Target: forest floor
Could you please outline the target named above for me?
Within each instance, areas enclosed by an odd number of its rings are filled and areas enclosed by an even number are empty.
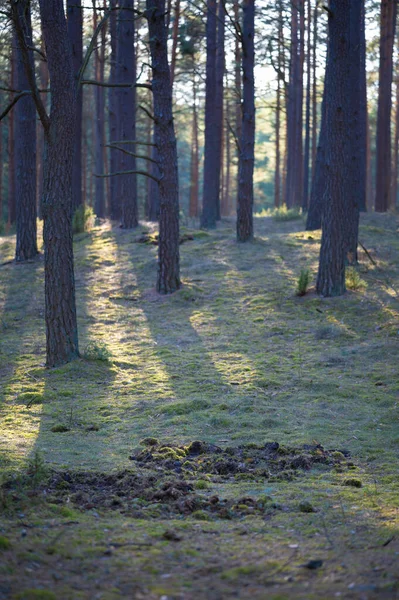
[[[212,233],[182,228],[186,238],[181,246],[182,289],[170,297],[159,297],[154,290],[157,249],[152,225],[144,223],[135,231],[123,231],[106,223],[75,237],[76,279],[81,359],[60,368],[46,369],[43,295],[43,258],[27,264],[2,264],[0,276],[0,599],[69,599],[222,600],[226,598],[261,599],[399,598],[399,389],[398,366],[399,324],[399,219],[393,215],[362,215],[360,240],[369,253],[361,251],[359,268],[349,273],[347,295],[333,299],[318,298],[313,291],[321,232],[304,233],[302,220],[276,221],[269,217],[255,219],[255,242],[237,245],[233,220],[226,220]],[[296,296],[296,285],[302,267],[311,271],[310,291],[303,297]],[[0,264],[13,258],[15,238],[0,237]]]

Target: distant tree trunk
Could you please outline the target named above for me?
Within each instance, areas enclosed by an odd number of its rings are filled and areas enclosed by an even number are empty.
[[[227,95],[225,101],[226,122],[225,131],[226,164],[225,183],[225,188],[223,196],[223,204],[221,208],[222,215],[226,216],[230,216],[232,211],[231,200],[231,160],[232,162],[231,153],[231,142],[230,133],[228,125],[231,121],[231,111],[230,104],[231,104],[229,95]],[[226,88],[228,82],[226,80]]]
[[[317,50],[318,36],[317,32],[318,22],[318,6],[316,2],[314,9],[313,20],[313,37],[312,60],[312,168],[311,179],[313,180],[315,172],[316,157],[317,149],[317,125],[318,121],[317,108]]]
[[[287,169],[285,194],[285,202],[288,207],[301,204],[301,200],[303,173],[302,123],[303,121],[302,111],[303,97],[303,71],[304,49],[304,0],[299,0],[291,5],[291,50],[287,116]]]
[[[170,68],[171,72],[171,83],[173,88],[175,75],[176,59],[177,54],[178,36],[179,27],[180,11],[180,0],[176,0],[175,5],[174,12],[174,16],[172,38],[172,43],[171,64]]]
[[[242,109],[241,105],[242,99],[242,88],[241,65],[241,47],[239,37],[237,34],[235,37],[234,60],[235,93],[235,133],[237,141],[241,139],[242,115]],[[240,27],[239,0],[234,0],[233,8],[234,12],[234,22]],[[238,180],[239,174],[237,168],[236,189],[236,206],[238,203]],[[236,150],[237,160],[238,162],[240,153],[237,145]]]
[[[45,131],[46,151],[43,203],[44,228],[43,232],[44,246],[46,346],[47,366],[54,366],[67,362],[78,356],[78,346],[73,259],[72,230],[72,175],[76,98],[71,53],[63,4],[63,0],[39,0],[43,35],[46,45],[48,66],[51,83],[51,112],[49,118],[46,112],[35,83],[35,72],[30,68],[28,48],[24,48],[24,60],[30,87],[38,113]],[[23,27],[14,3],[12,8],[14,21],[20,44],[23,40]]]
[[[376,150],[376,187],[375,210],[379,212],[386,212],[390,204],[391,169],[391,124],[393,57],[393,50],[397,9],[397,0],[381,0],[381,7],[380,61],[379,68],[379,82]]]
[[[326,70],[323,94],[322,107],[321,124],[318,141],[317,150],[311,189],[310,201],[306,224],[306,230],[309,231],[320,229],[322,220],[322,215],[324,203],[324,198],[326,183],[326,179],[328,175],[326,167],[327,124],[326,126],[327,114],[327,83],[329,67],[329,61],[327,56]]]
[[[110,86],[108,94],[109,116],[109,139],[111,144],[118,141],[119,129],[118,98],[118,89]],[[110,40],[111,51],[110,57],[109,83],[113,84],[117,82],[117,10],[112,10],[109,18]],[[113,220],[119,220],[121,216],[120,195],[119,191],[120,185],[120,177],[110,177],[110,197],[109,201],[110,209],[110,218]],[[110,148],[109,157],[109,172],[114,173],[119,171],[119,165],[120,151],[114,148]],[[112,4],[112,8],[117,7],[117,0],[113,0]]]
[[[199,213],[199,151],[198,128],[197,99],[196,89],[197,83],[195,79],[195,72],[193,69],[193,112],[192,133],[191,156],[190,179],[189,215],[191,217],[198,217]]]
[[[348,136],[350,117],[350,61],[349,57],[350,45],[350,5],[353,0],[330,0],[328,21],[329,27],[328,50],[328,79],[325,84],[326,94],[325,98],[328,108],[326,115],[326,133],[327,137],[326,160],[328,175],[326,179],[325,204],[323,212],[322,238],[316,289],[318,294],[328,297],[342,295],[345,291],[345,276],[346,230],[345,224],[348,214],[346,199],[348,178],[347,160],[349,147]]]
[[[132,85],[128,88],[122,88],[118,96],[119,100],[118,106],[120,118],[120,141],[135,140],[136,136],[136,90],[135,86],[136,72],[135,41],[135,30],[133,14],[134,6],[134,0],[121,0],[120,5],[118,29],[118,82]],[[122,215],[121,226],[125,229],[135,228],[138,224],[137,191],[137,177],[135,173],[121,175],[120,189],[122,205]],[[136,171],[136,158],[131,154],[121,153],[119,167],[121,172],[130,171]],[[129,152],[135,153],[136,144],[128,144]]]
[[[303,212],[307,212],[308,207],[309,187],[310,163],[310,130],[311,126],[310,122],[311,102],[311,14],[311,0],[307,0],[307,29],[308,27],[307,36],[307,53],[306,57],[307,71],[306,96],[305,136],[304,160],[303,175],[303,186],[302,209]]]
[[[34,258],[37,254],[37,228],[36,221],[37,217],[36,198],[36,108],[31,96],[27,96],[20,99],[15,108],[15,140],[16,174],[15,188],[16,196],[16,249],[15,258],[17,262],[23,261]],[[28,48],[33,46],[30,6],[30,0],[21,0],[16,7],[19,12],[19,20],[23,29],[23,38],[19,40],[16,32],[14,36],[16,52],[16,79],[17,89],[22,90],[30,89],[24,63],[26,54],[30,64],[29,68],[34,71],[34,62],[33,51],[28,49],[25,53],[21,46],[22,42]]]
[[[104,160],[103,147],[105,136],[105,113],[104,90],[103,86],[95,86],[94,90],[95,96],[95,126],[94,135],[95,173],[100,174],[104,173]],[[105,186],[103,177],[95,177],[95,192],[94,211],[97,217],[103,218],[106,216],[105,193]],[[101,44],[96,48],[95,55],[95,80],[104,83],[105,37],[105,28],[103,27],[101,31]],[[97,25],[97,13],[96,0],[93,0],[93,29],[95,32]]]
[[[15,114],[13,109],[9,114],[8,143],[8,226],[13,225],[16,219],[16,213],[15,168]],[[16,87],[16,54],[15,43],[12,44],[10,59],[10,88],[14,90]],[[10,96],[10,102],[14,96],[12,92]]]
[[[218,5],[217,34],[215,70],[216,83],[215,104],[214,108],[215,112],[215,123],[216,127],[215,134],[215,171],[216,213],[216,219],[220,220],[221,216],[220,199],[222,163],[223,155],[222,151],[223,137],[223,109],[224,85],[225,63],[225,7],[224,0],[219,0]]]
[[[366,195],[367,139],[367,110],[365,60],[365,47],[364,0],[350,0],[349,49],[350,90],[348,143],[349,149],[345,164],[348,172],[345,184],[346,199],[348,212],[346,220],[347,227],[346,252],[347,264],[357,264],[357,256],[359,217],[360,208],[365,207]]]
[[[275,127],[275,163],[274,186],[274,205],[276,208],[280,206],[281,190],[281,173],[280,169],[281,157],[280,143],[281,115],[281,92],[282,68],[283,36],[283,23],[282,2],[279,0],[278,7],[278,27],[277,74],[276,108]]]
[[[162,294],[172,293],[180,288],[179,251],[179,212],[177,150],[174,129],[172,106],[172,89],[167,54],[167,33],[165,25],[165,0],[147,0],[147,12],[153,78],[152,83],[154,104],[155,136],[158,149],[158,157],[160,173],[159,191],[160,195],[159,244],[157,291]]]
[[[204,159],[203,194],[203,205],[201,217],[201,227],[206,229],[215,228],[218,215],[218,197],[219,183],[216,178],[218,170],[217,163],[218,158],[217,149],[217,145],[218,125],[216,121],[216,28],[217,19],[216,14],[216,0],[207,0],[206,43],[207,52],[206,65],[206,86],[205,109],[205,136]]]
[[[37,173],[36,180],[36,196],[37,210],[39,218],[42,219],[42,208],[43,182],[44,144],[44,132],[42,124],[38,119],[36,130],[37,151],[36,156],[36,169]],[[47,62],[43,60],[40,60],[39,67],[39,77],[41,89],[45,90],[48,88],[49,80]],[[43,105],[47,108],[48,100],[48,94],[42,92],[41,97]],[[41,45],[41,49],[44,53],[45,49],[44,41],[42,38]]]
[[[83,12],[81,0],[67,0],[67,15],[68,33],[72,51],[73,68],[76,82],[78,81],[79,73],[83,60]],[[83,96],[82,87],[77,88],[77,101],[76,122],[73,161],[72,179],[73,207],[74,212],[82,203],[82,116]]]
[[[254,25],[255,7],[254,0],[244,0],[243,9],[244,14],[243,21],[242,46],[243,88],[243,106],[242,133],[240,143],[239,176],[239,187],[237,213],[237,242],[245,242],[253,239],[253,182],[254,160],[255,130],[255,98],[254,75]]]

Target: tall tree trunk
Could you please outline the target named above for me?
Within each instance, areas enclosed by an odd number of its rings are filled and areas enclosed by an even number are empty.
[[[120,116],[118,112],[118,97],[119,89],[110,86],[108,95],[109,115],[109,136],[110,144],[119,140],[119,124]],[[117,83],[117,11],[112,9],[109,20],[110,34],[110,44],[111,48],[110,59],[109,82],[111,85]],[[120,192],[120,177],[110,177],[110,197],[109,201],[110,207],[110,218],[118,221],[121,217]],[[109,172],[114,173],[119,171],[119,165],[120,151],[111,147],[109,154]],[[112,8],[115,9],[117,5],[117,0],[112,0]]]
[[[172,109],[172,89],[167,54],[167,32],[165,26],[165,0],[146,0],[153,79],[152,84],[154,104],[155,132],[156,143],[158,148],[158,158],[160,174],[159,192],[160,196],[159,241],[158,275],[156,288],[159,293],[164,294],[172,293],[180,288],[179,249],[179,218],[178,175],[177,152]]]
[[[51,85],[51,110],[49,118],[36,87],[34,70],[30,69],[28,48],[24,48],[24,60],[30,87],[38,113],[45,131],[46,155],[44,171],[43,216],[44,222],[43,237],[44,241],[45,285],[46,360],[48,366],[55,366],[69,361],[78,356],[78,346],[73,259],[72,228],[72,171],[76,101],[76,95],[72,64],[72,59],[63,4],[63,0],[39,0],[42,27],[47,53],[47,59]],[[18,11],[14,4],[13,9],[13,18],[18,35],[19,43],[23,42],[23,26],[19,18]]]
[[[225,102],[226,119],[225,134],[226,162],[225,187],[224,196],[224,203],[222,207],[222,215],[228,216],[232,213],[231,198],[231,160],[232,162],[231,153],[231,141],[230,132],[228,124],[230,124],[231,120],[231,103],[230,96],[231,95],[227,94]],[[226,87],[228,86],[228,82],[226,79]]]
[[[79,77],[79,73],[83,60],[83,12],[81,0],[67,0],[67,15],[68,33],[72,51],[72,58],[75,81],[77,82]],[[82,87],[77,88],[77,99],[76,122],[73,158],[72,183],[72,192],[73,212],[82,204],[82,117],[83,95]]]
[[[199,211],[199,151],[198,128],[197,98],[196,89],[197,83],[195,79],[195,72],[194,68],[195,66],[193,63],[193,109],[192,134],[191,155],[190,178],[189,217],[198,217]]]
[[[379,212],[386,212],[390,204],[391,169],[391,122],[393,58],[393,50],[397,9],[397,0],[381,0],[381,7],[380,61],[379,66],[379,83],[377,125],[376,158],[376,187],[375,210]]]
[[[348,171],[345,188],[347,207],[346,226],[347,224],[346,255],[347,264],[357,264],[357,256],[359,217],[360,208],[365,206],[366,195],[367,139],[367,110],[365,60],[365,47],[364,0],[351,0],[350,4],[349,25],[349,54],[350,84],[349,123],[348,140],[349,148],[345,166]]]
[[[317,31],[318,23],[318,6],[316,1],[313,16],[313,36],[312,59],[312,169],[311,178],[313,181],[315,171],[317,148],[317,126],[318,122],[317,107],[317,51],[318,35]]]
[[[394,149],[393,171],[392,174],[392,207],[395,211],[398,201],[398,182],[399,160],[399,53],[398,51],[397,63],[396,67],[395,80],[396,93],[395,120]],[[397,48],[399,52],[399,35],[397,39]]]
[[[160,210],[160,196],[159,183],[153,178],[159,179],[160,175],[159,166],[158,167],[159,156],[158,149],[156,145],[156,136],[155,125],[154,125],[152,153],[151,154],[152,162],[150,162],[150,171],[153,177],[149,179],[149,221],[153,222],[157,222],[159,220]]]
[[[36,196],[37,210],[39,218],[42,219],[42,206],[43,186],[44,176],[43,172],[44,154],[44,132],[42,123],[38,120],[37,122],[36,133],[37,151],[36,156],[36,170],[37,174],[36,179]],[[48,88],[49,78],[47,63],[45,60],[40,60],[39,67],[39,77],[41,89],[45,90]],[[41,95],[41,100],[47,111],[48,98],[48,94],[44,92]],[[41,46],[42,51],[45,52],[45,47],[43,38],[42,37]]]
[[[216,25],[217,21],[216,8],[216,0],[207,0],[206,43],[207,58],[206,59],[206,86],[205,109],[205,136],[204,159],[203,194],[203,205],[201,217],[201,228],[215,228],[218,215],[218,195],[219,183],[216,178],[218,170],[216,163],[218,158],[217,151],[217,145],[218,125],[216,119],[216,112],[215,108],[216,100]]]
[[[241,65],[241,46],[239,36],[235,34],[234,63],[235,93],[235,134],[238,141],[241,139],[242,115],[242,88]],[[234,20],[237,28],[241,27],[240,19],[239,0],[234,0],[233,11],[234,9]],[[239,175],[237,167],[236,190],[236,207],[238,203],[238,187],[239,189],[238,180]],[[238,145],[236,145],[237,163],[239,162],[240,151]]]
[[[8,226],[13,225],[16,219],[16,193],[15,186],[16,182],[15,167],[15,114],[13,110],[9,114],[8,143]],[[14,90],[16,89],[16,55],[15,42],[12,46],[10,58],[10,88]],[[14,96],[13,92],[10,94],[10,101]]]
[[[305,135],[304,163],[303,172],[303,186],[302,211],[306,212],[308,208],[309,185],[310,163],[310,135],[311,89],[311,28],[311,0],[307,0],[307,29],[308,27],[307,36],[307,54],[306,58],[307,70],[306,97]]]
[[[118,106],[120,117],[120,141],[135,140],[136,136],[136,90],[135,86],[136,72],[135,39],[135,22],[133,16],[134,0],[120,0],[120,5],[118,29],[118,82],[132,85],[128,88],[122,88],[118,96],[119,101]],[[122,208],[122,215],[121,226],[125,229],[135,228],[138,224],[137,191],[136,161],[135,152],[136,144],[128,144],[130,154],[121,153],[119,167],[121,172],[131,172],[121,175],[120,189]]]
[[[239,187],[237,213],[237,241],[244,242],[253,239],[253,182],[254,160],[255,130],[255,98],[254,75],[254,25],[255,7],[254,0],[245,0],[243,6],[242,60],[243,74],[243,106],[242,133],[240,143],[239,178]]]
[[[0,230],[2,229],[3,221],[3,130],[2,123],[0,120]]]
[[[31,96],[27,96],[20,99],[15,108],[15,140],[16,174],[15,188],[16,196],[16,251],[15,258],[17,262],[31,259],[37,255],[37,228],[36,221],[37,217],[36,198],[36,108]],[[29,89],[29,83],[25,67],[25,54],[29,63],[29,67],[33,72],[35,67],[32,47],[32,32],[30,6],[30,0],[23,0],[18,3],[17,8],[19,12],[19,21],[23,29],[23,38],[19,40],[16,32],[14,36],[16,53],[16,79],[17,89],[22,90]],[[21,46],[22,42],[27,48],[26,53]]]
[[[325,204],[323,212],[322,237],[316,289],[318,294],[328,297],[342,295],[345,291],[345,275],[346,231],[345,222],[348,215],[348,209],[346,201],[348,177],[347,161],[350,148],[348,141],[349,124],[351,115],[350,110],[350,40],[349,26],[350,20],[350,4],[355,0],[330,0],[328,21],[329,27],[328,50],[328,62],[325,85],[326,94],[325,98],[328,108],[326,115],[326,133],[327,137],[326,154],[326,162],[328,173],[326,181]]]
[[[217,220],[221,219],[220,197],[222,161],[223,155],[222,151],[223,129],[223,89],[225,69],[225,7],[224,0],[219,0],[218,7],[217,41],[216,48],[216,61],[215,65],[216,75],[216,85],[215,104],[214,108],[215,112],[215,122],[216,126],[215,137],[215,171],[216,215]]]
[[[103,147],[105,135],[105,130],[104,126],[105,118],[104,86],[95,86],[94,92],[95,94],[95,141],[94,145],[95,161],[95,173],[98,175],[104,173],[104,158]],[[95,177],[95,194],[94,211],[97,217],[103,218],[106,216],[105,195],[105,187],[104,178],[100,177]],[[95,52],[95,80],[101,83],[104,83],[104,58],[105,36],[105,28],[103,27],[101,31],[101,41],[100,45]],[[97,12],[96,1],[93,0],[93,29],[95,32],[97,25]]]
[[[277,65],[277,80],[276,103],[275,130],[275,163],[274,186],[274,205],[276,208],[280,206],[281,190],[281,173],[280,169],[281,157],[280,140],[281,118],[281,92],[282,70],[283,34],[283,20],[282,3],[281,0],[278,3],[278,34]]]

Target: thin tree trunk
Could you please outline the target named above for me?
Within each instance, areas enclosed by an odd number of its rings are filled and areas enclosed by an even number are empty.
[[[83,12],[81,0],[67,0],[67,16],[68,32],[72,53],[73,69],[76,83],[78,81],[79,73],[83,60]],[[83,95],[82,87],[80,86],[77,92],[77,100],[76,123],[73,157],[72,185],[73,195],[73,212],[82,204],[82,117]]]
[[[16,174],[15,188],[16,198],[16,251],[15,258],[17,262],[23,261],[34,258],[37,254],[37,228],[36,221],[37,217],[36,196],[36,110],[34,102],[31,96],[27,96],[19,100],[15,108],[15,140]],[[22,41],[14,32],[14,40],[16,51],[16,81],[17,89],[24,90],[30,88],[25,68],[25,55],[21,43],[32,48],[32,32],[30,8],[30,0],[24,0],[18,3],[19,18],[22,28]],[[34,59],[32,50],[26,51],[29,62],[29,68],[34,71]]]
[[[222,214],[228,216],[232,213],[231,190],[231,144],[230,131],[228,125],[231,121],[231,109],[230,105],[231,103],[229,93],[226,97],[226,117],[225,136],[226,158],[225,192],[224,195],[225,200]],[[226,79],[226,88],[228,83]]]
[[[110,86],[108,95],[109,111],[109,137],[110,143],[118,141],[119,137],[119,126],[118,99],[119,89]],[[117,83],[117,11],[112,9],[109,20],[110,34],[110,44],[111,48],[110,59],[109,82],[111,84]],[[110,177],[110,197],[109,201],[110,207],[110,218],[118,221],[121,217],[120,194],[120,177]],[[119,165],[120,151],[114,148],[110,148],[109,155],[109,173],[120,172]],[[112,0],[112,8],[116,8],[117,4],[117,0]]]
[[[318,122],[317,107],[317,50],[318,36],[317,32],[318,22],[318,7],[316,2],[314,9],[313,20],[313,37],[312,60],[312,169],[311,178],[313,181],[315,171],[317,148],[317,126]]]
[[[225,7],[224,0],[219,0],[218,5],[217,39],[216,46],[216,56],[215,71],[216,83],[215,104],[214,108],[215,112],[215,122],[216,126],[215,135],[215,172],[216,214],[216,219],[220,221],[221,215],[220,202],[221,174],[221,170],[223,154],[222,151],[223,129],[223,90],[225,67]]]
[[[197,83],[195,79],[195,73],[194,69],[195,65],[193,63],[193,110],[191,156],[190,179],[189,215],[191,217],[198,217],[199,213],[199,151],[198,128],[197,99],[196,89]]]
[[[118,106],[120,118],[120,141],[136,140],[136,90],[135,86],[136,72],[135,40],[134,36],[135,30],[135,22],[133,18],[134,0],[121,0],[120,5],[118,29],[118,82],[132,85],[128,88],[122,88],[118,96],[119,101]],[[121,175],[120,190],[121,195],[122,211],[121,227],[125,229],[135,228],[138,224],[137,191],[137,178],[136,173]],[[121,153],[119,167],[121,172],[136,170],[136,157],[125,153]],[[132,143],[129,147],[129,151],[135,152],[136,145]]]
[[[201,217],[201,228],[216,228],[216,222],[218,215],[218,195],[219,183],[216,178],[218,171],[217,161],[219,156],[217,152],[217,145],[218,127],[215,107],[216,101],[216,25],[217,21],[216,14],[216,0],[207,0],[206,45],[207,52],[206,65],[206,87],[205,110],[205,136],[204,159],[203,194],[203,205]]]
[[[283,23],[282,2],[279,0],[278,7],[278,45],[277,68],[277,80],[276,103],[275,132],[275,165],[274,188],[274,205],[276,208],[280,206],[281,190],[281,174],[280,167],[281,157],[280,140],[281,118],[281,91],[282,69],[283,36]]]
[[[302,212],[306,212],[308,208],[309,185],[310,163],[310,119],[311,97],[311,0],[307,0],[307,5],[308,9],[307,16],[307,24],[308,28],[307,37],[307,55],[306,59],[307,69],[306,100],[305,134],[305,148],[304,152],[303,183]]]
[[[237,242],[245,242],[253,239],[253,182],[254,160],[255,130],[255,98],[254,75],[254,27],[255,7],[254,0],[244,0],[243,9],[244,14],[243,21],[242,46],[243,88],[243,108],[242,131],[240,144],[239,179],[239,187],[237,213]]]
[[[104,174],[104,156],[103,152],[104,134],[105,107],[104,98],[104,88],[101,86],[95,86],[95,142],[94,146],[95,160],[95,174]],[[106,216],[105,195],[105,189],[104,178],[100,177],[95,177],[95,192],[94,211],[97,217],[103,218]],[[103,26],[100,47],[95,50],[95,79],[102,84],[104,80],[103,41],[104,37],[104,28]],[[95,32],[97,25],[97,13],[96,0],[93,0],[93,29]]]
[[[13,110],[9,113],[8,146],[8,226],[14,225],[16,218],[16,194],[15,185],[16,181],[15,168],[15,113]],[[15,42],[12,45],[10,60],[10,88],[14,90],[16,87],[16,55]],[[10,102],[14,96],[12,92],[10,95]]]
[[[179,250],[179,201],[177,151],[174,129],[172,106],[172,89],[167,54],[167,32],[165,26],[165,0],[147,0],[147,16],[148,20],[152,70],[153,77],[152,84],[154,104],[155,132],[156,143],[158,148],[158,156],[160,175],[159,191],[160,197],[158,274],[156,287],[158,292],[162,294],[169,294],[180,288]]]
[[[239,37],[238,35],[235,36],[234,63],[235,91],[235,132],[237,141],[241,139],[242,115],[242,88],[241,65],[241,47]],[[234,9],[234,20],[237,26],[240,26],[239,4],[239,0],[234,0],[233,11]],[[238,180],[239,175],[237,167],[236,190],[236,207],[238,204],[238,187],[239,189]],[[239,160],[240,152],[238,146],[236,149],[237,159],[237,163]]]
[[[173,88],[175,74],[176,62],[178,39],[179,24],[180,14],[180,0],[176,0],[175,5],[174,12],[174,16],[172,38],[172,43],[171,64],[170,68],[171,72],[171,83]]]
[[[394,156],[393,164],[392,181],[392,207],[395,211],[397,205],[398,197],[398,181],[399,159],[399,35],[397,41],[397,47],[398,53],[395,77],[396,94],[395,119],[394,150],[393,148]]]
[[[379,212],[386,212],[390,204],[391,170],[391,114],[392,100],[391,96],[393,65],[393,50],[397,9],[397,0],[381,0],[381,24],[380,47],[379,82],[377,125],[376,160],[376,187],[375,210]]]
[[[44,132],[42,123],[38,120],[36,129],[37,151],[36,157],[37,159],[36,196],[37,210],[39,218],[42,219],[42,206],[43,186],[44,176],[43,172],[44,156]],[[39,68],[39,76],[41,89],[46,90],[48,86],[49,82],[48,70],[46,61],[40,59]],[[45,93],[41,93],[41,100],[47,111],[48,98],[48,94]],[[44,41],[42,38],[41,45],[41,49],[44,53],[45,49]]]

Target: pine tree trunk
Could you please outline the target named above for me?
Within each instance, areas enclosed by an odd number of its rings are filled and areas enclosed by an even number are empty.
[[[79,73],[83,60],[83,12],[81,0],[67,0],[67,16],[68,32],[72,53],[73,69],[76,83],[78,81]],[[77,99],[76,122],[73,158],[72,182],[73,198],[73,213],[82,203],[82,117],[83,93],[81,85],[77,91]]]
[[[314,9],[313,22],[313,37],[312,60],[312,132],[312,166],[311,179],[313,180],[315,174],[315,170],[317,149],[317,126],[318,122],[317,107],[317,47],[318,37],[317,33],[318,21],[318,7],[316,2]]]
[[[223,104],[225,64],[225,7],[224,0],[219,0],[218,5],[217,33],[216,56],[215,70],[216,74],[216,85],[215,104],[214,108],[215,112],[215,122],[216,126],[215,135],[215,176],[216,210],[216,219],[220,220],[221,216],[220,199],[221,181],[222,161],[223,155],[222,151],[223,133]]]
[[[395,82],[396,91],[395,95],[396,99],[395,114],[395,123],[394,146],[393,150],[394,154],[393,166],[392,179],[392,209],[395,210],[397,205],[398,199],[398,181],[399,159],[399,51],[398,53],[397,63],[396,67]],[[397,41],[398,46],[397,49],[399,50],[399,35]]]
[[[307,5],[308,9],[307,14],[307,24],[308,28],[307,35],[307,58],[306,62],[307,66],[306,101],[305,132],[304,166],[303,169],[303,186],[302,209],[303,212],[307,212],[308,207],[309,187],[310,163],[310,126],[311,92],[311,0],[307,0]]]
[[[239,176],[239,187],[237,213],[237,242],[245,242],[253,239],[253,182],[254,160],[255,130],[255,98],[254,75],[254,25],[255,9],[254,0],[245,0],[243,6],[244,15],[243,20],[242,47],[243,93],[243,106],[242,133],[240,143]]]
[[[37,254],[37,228],[36,221],[37,217],[36,198],[36,108],[31,96],[27,96],[19,100],[15,108],[15,141],[16,175],[15,187],[16,199],[16,251],[15,258],[17,262],[33,259]],[[21,47],[22,41],[17,38],[18,34],[14,33],[14,40],[16,51],[16,81],[17,89],[23,90],[30,89],[25,66],[25,55]],[[24,0],[16,5],[19,12],[19,20],[23,28],[23,42],[27,47],[32,47],[32,32],[30,8],[30,0]],[[27,50],[30,70],[34,70],[34,59],[32,50]]]
[[[152,71],[153,76],[152,83],[154,106],[155,130],[155,137],[158,150],[158,156],[160,175],[159,191],[160,197],[158,273],[156,289],[159,293],[164,294],[172,293],[180,288],[179,251],[179,218],[178,175],[177,152],[172,109],[172,89],[167,54],[167,33],[165,25],[165,0],[147,0],[146,16],[148,21]]]
[[[122,88],[118,96],[119,101],[118,106],[120,118],[120,141],[135,140],[136,136],[136,89],[134,85],[136,78],[135,31],[133,14],[134,6],[134,0],[121,0],[120,5],[118,29],[118,82],[132,85],[128,88]],[[122,215],[121,226],[125,229],[135,228],[138,224],[137,191],[137,176],[134,172],[120,176],[120,188],[122,208]],[[121,153],[119,167],[121,172],[136,170],[136,158],[129,154]],[[136,144],[128,144],[129,151],[135,154]]]
[[[376,187],[375,210],[379,212],[386,212],[390,205],[391,169],[391,115],[392,97],[393,52],[397,7],[397,0],[381,0],[381,24],[380,47],[379,82],[377,123],[376,158]]]
[[[278,43],[277,68],[277,80],[276,103],[275,132],[275,163],[274,186],[274,205],[277,209],[280,205],[281,191],[281,164],[280,136],[281,122],[281,91],[282,69],[283,36],[283,22],[282,3],[281,0],[278,4]]]
[[[108,96],[109,112],[109,139],[111,144],[119,140],[119,136],[118,89],[114,87],[110,87]],[[109,18],[110,36],[110,44],[111,48],[110,59],[109,82],[111,84],[117,83],[117,10],[112,10]],[[117,176],[110,178],[110,197],[109,201],[110,207],[110,218],[113,220],[119,220],[121,216],[120,194],[119,190],[120,186],[120,178]],[[114,173],[119,171],[119,165],[120,151],[114,148],[110,148],[109,157],[109,172]],[[112,7],[116,8],[117,0],[113,0]]]
[[[171,71],[171,83],[173,88],[174,78],[175,78],[176,58],[177,54],[178,34],[179,30],[180,8],[180,0],[176,0],[175,5],[174,12],[174,16],[172,38],[172,42],[171,65],[170,69]]]
[[[235,127],[236,141],[241,139],[242,115],[242,88],[241,65],[241,47],[238,35],[235,36],[234,61],[235,93]],[[237,25],[241,27],[239,9],[239,0],[234,0],[233,11],[234,9],[234,20]],[[239,175],[237,167],[236,188],[236,208],[238,204],[238,187],[239,189],[238,180]],[[236,149],[237,163],[238,165],[240,153],[238,146]]]
[[[104,173],[103,146],[105,134],[104,123],[105,114],[104,89],[102,86],[94,86],[95,100],[95,120],[94,141],[95,173],[98,175]],[[104,177],[95,177],[95,190],[94,211],[98,218],[105,218],[106,214]],[[100,45],[96,48],[95,55],[95,80],[103,83],[104,79],[103,41],[104,37],[104,27],[101,32],[102,36]],[[95,31],[97,27],[97,12],[96,1],[93,0],[93,30]]]
[[[329,27],[327,79],[325,83],[326,94],[325,98],[328,108],[326,115],[326,162],[328,174],[326,181],[325,198],[322,227],[322,237],[316,289],[318,294],[326,297],[342,295],[345,291],[345,275],[346,229],[345,225],[348,214],[347,198],[348,170],[348,157],[350,153],[349,132],[350,116],[350,73],[350,5],[353,0],[330,0],[328,21]]]
[[[8,222],[8,226],[13,225],[16,219],[16,193],[15,186],[16,182],[15,165],[15,113],[13,109],[9,114],[8,143]],[[15,43],[13,43],[11,51],[10,62],[10,88],[14,90],[16,89],[16,54]],[[12,92],[10,95],[10,102],[14,96]]]
[[[199,152],[198,129],[197,99],[196,94],[196,88],[197,84],[195,80],[195,72],[193,69],[193,113],[192,132],[191,155],[190,178],[189,216],[195,218],[199,216]]]
[[[71,54],[62,0],[40,0],[40,9],[43,33],[46,45],[48,65],[51,83],[51,110],[49,123],[45,133],[46,145],[46,158],[44,168],[44,188],[43,203],[45,262],[45,307],[47,366],[53,366],[68,362],[79,355],[76,313],[71,218],[72,208],[72,161],[74,141],[76,98]]]
[[[44,153],[44,132],[42,123],[38,119],[36,131],[37,150],[36,157],[36,169],[37,173],[36,180],[36,196],[37,210],[39,218],[42,219],[42,207],[43,185],[43,181],[44,177],[43,173]],[[48,88],[49,80],[47,62],[43,60],[40,60],[39,67],[39,76],[41,89],[45,90]],[[48,98],[48,94],[43,92],[41,96],[42,101],[47,111]],[[45,49],[44,41],[42,38],[41,48],[44,53]]]
[[[217,21],[216,14],[216,0],[207,0],[206,43],[207,52],[206,65],[206,87],[205,110],[205,136],[204,159],[203,198],[203,205],[201,217],[201,228],[216,228],[216,222],[218,215],[218,190],[219,183],[216,178],[218,170],[217,163],[218,158],[217,147],[218,124],[217,124],[215,107],[216,101],[216,25]]]

